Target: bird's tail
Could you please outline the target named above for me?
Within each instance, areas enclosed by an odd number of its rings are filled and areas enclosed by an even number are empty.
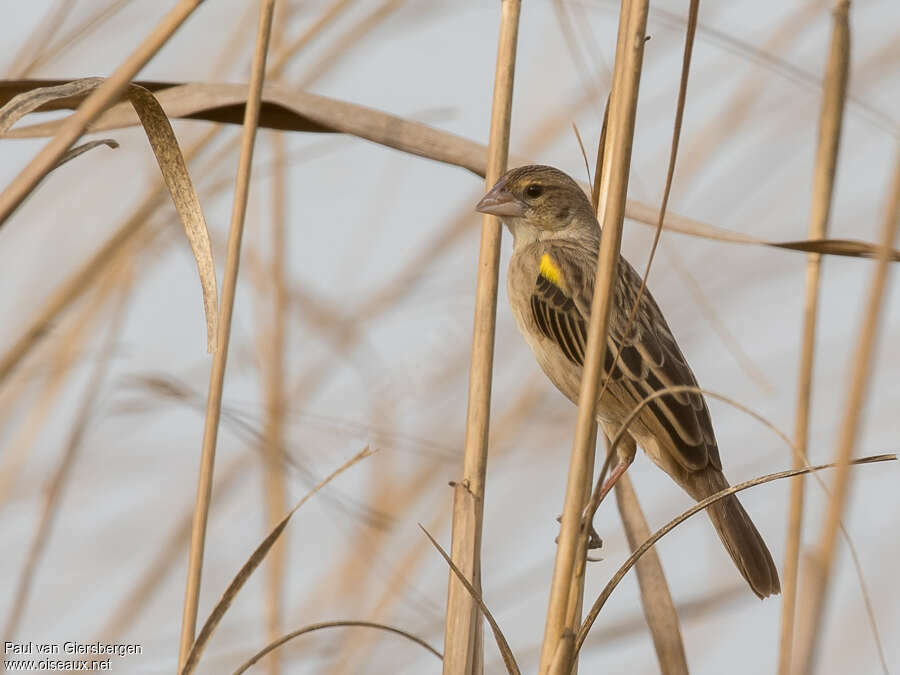
[[[756,595],[761,598],[780,593],[780,584],[777,570],[767,546],[750,518],[736,497],[732,495],[713,503],[706,510],[721,540],[740,572]],[[704,470],[693,472],[689,475],[686,487],[690,495],[699,501],[729,486],[724,474],[718,470],[710,467]]]

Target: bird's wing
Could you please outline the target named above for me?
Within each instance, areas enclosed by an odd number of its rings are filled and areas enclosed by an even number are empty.
[[[620,257],[615,305],[611,309],[604,369],[612,381],[627,390],[636,402],[664,388],[679,385],[697,386],[694,376],[653,298],[646,288],[633,324],[627,335],[625,329],[642,280],[628,262]],[[575,261],[576,251],[562,250],[544,254],[531,300],[535,322],[543,334],[555,342],[572,363],[583,366],[587,340],[587,327],[594,286],[594,260]],[[721,467],[709,413],[702,395],[698,393],[680,392],[659,396],[645,406],[671,439],[676,458],[685,468],[696,470],[711,464]]]

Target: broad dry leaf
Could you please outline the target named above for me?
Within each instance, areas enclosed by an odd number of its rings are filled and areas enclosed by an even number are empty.
[[[215,269],[207,226],[180,147],[164,110],[149,89],[137,84],[130,84],[126,91],[127,101],[112,107],[128,106],[130,112],[143,127],[183,225],[197,264],[201,283],[207,328],[207,348],[210,353],[216,350],[218,325],[218,302]],[[9,83],[0,95],[0,102],[8,101],[0,111],[0,133],[6,132],[23,116],[33,111],[77,107],[86,96],[104,82],[104,78],[86,78],[66,83],[37,81],[20,81]],[[60,165],[101,144],[117,147],[115,141],[104,139],[79,146],[66,153],[56,165]],[[163,89],[167,85],[153,84],[154,89]],[[29,82],[47,86],[27,87]]]
[[[197,264],[201,283],[207,327],[207,350],[211,353],[216,350],[218,325],[218,303],[215,270],[208,230],[198,197],[193,185],[182,153],[176,137],[164,110],[150,91],[136,84],[130,84],[127,91],[129,99],[144,128],[177,211],[182,221]]]
[[[281,130],[346,133],[405,152],[461,167],[483,177],[487,162],[487,146],[441,130],[366,107],[304,92],[288,90],[276,85],[265,85],[259,127]],[[139,82],[153,92],[169,118],[200,119],[214,122],[242,124],[247,91],[246,85],[231,84]],[[732,243],[765,246],[790,250],[854,257],[877,257],[879,247],[867,242],[838,239],[810,241],[771,242],[668,212],[662,225],[665,229],[703,238]],[[129,105],[120,103],[107,110],[90,128],[92,132],[134,126],[140,122]],[[626,204],[626,217],[648,226],[657,227],[658,208],[629,199]],[[0,80],[0,103],[31,88],[59,82],[44,80]],[[53,135],[63,121],[54,121],[15,129],[0,135],[12,138],[44,137]],[[40,110],[75,108],[80,102],[78,95],[46,103]],[[510,166],[533,163],[523,158],[511,158]],[[892,250],[889,258],[900,262],[900,251]]]

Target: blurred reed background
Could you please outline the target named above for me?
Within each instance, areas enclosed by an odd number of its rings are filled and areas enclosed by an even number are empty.
[[[276,637],[320,621],[372,621],[409,631],[442,651],[449,569],[417,524],[450,550],[453,491],[447,484],[461,478],[481,222],[472,209],[483,190],[502,3],[351,0],[275,3],[271,31],[266,31],[266,2],[45,1],[4,6],[3,100],[46,83],[13,80],[107,77],[162,83],[232,83],[243,87],[154,91],[171,121],[208,227],[220,299],[228,305],[237,227],[244,230],[225,377],[198,609],[198,631],[235,575],[281,516],[327,476],[366,447],[375,450],[308,499],[228,609],[195,666],[198,673],[231,672]],[[119,148],[98,147],[51,172],[17,209],[12,191],[48,140],[29,136],[28,124],[51,122],[32,135],[59,135],[70,110],[37,112],[18,123],[3,141],[0,253],[0,521],[6,554],[0,560],[0,640],[138,642],[145,652],[115,665],[122,673],[177,671],[191,532],[211,368],[198,267],[146,136],[125,102],[117,122],[87,139],[114,139]],[[877,259],[823,255],[814,343],[804,342],[807,255],[758,243],[806,240],[829,181],[818,137],[832,32],[832,2],[701,2],[679,149],[666,217],[677,230],[664,230],[648,282],[703,387],[736,400],[797,439],[798,379],[803,354],[814,356],[806,450],[811,463],[831,462],[840,446],[860,457],[898,450],[900,304],[889,283],[884,291],[870,369],[856,358],[877,297]],[[504,280],[511,239],[502,233],[480,587],[523,672],[537,671],[577,411],[541,374],[507,307]],[[510,166],[529,160],[552,164],[587,182],[575,122],[593,168],[613,69],[620,2],[543,0],[523,3],[519,20],[509,142]],[[857,560],[839,537],[813,673],[894,672],[900,669],[899,468],[889,463],[851,469],[843,522]],[[900,81],[900,5],[873,0],[849,7],[850,57],[828,237],[877,244],[896,227]],[[746,590],[705,517],[688,520],[656,546],[678,616],[688,666],[695,673],[776,673],[782,641],[781,597],[760,603]],[[643,272],[666,182],[689,2],[651,2],[636,118],[622,252]],[[272,673],[427,673],[442,668],[435,656],[402,637],[372,628],[330,628],[292,640],[253,668]],[[580,651],[581,672],[679,672],[657,656],[631,572],[609,598]],[[733,483],[789,468],[795,460],[790,447],[763,424],[730,405],[710,400],[720,451]],[[686,509],[691,501],[640,452],[629,473],[652,532]],[[791,482],[781,480],[744,491],[742,500],[784,570]],[[587,608],[631,551],[611,500],[597,511],[603,561],[588,563],[584,594]],[[827,548],[828,495],[807,477],[801,553]],[[175,23],[131,73],[120,68],[167,16]],[[484,634],[484,673],[505,671],[489,629]],[[258,126],[246,84],[259,79],[268,52]],[[861,405],[861,424],[853,433],[854,400]],[[239,187],[249,178],[245,217]],[[834,471],[820,476],[833,492]],[[812,606],[801,593],[800,616]]]

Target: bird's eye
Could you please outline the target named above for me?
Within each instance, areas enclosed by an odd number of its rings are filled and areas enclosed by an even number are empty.
[[[543,186],[536,184],[532,184],[526,187],[525,192],[526,197],[533,199],[540,197],[543,192]]]

